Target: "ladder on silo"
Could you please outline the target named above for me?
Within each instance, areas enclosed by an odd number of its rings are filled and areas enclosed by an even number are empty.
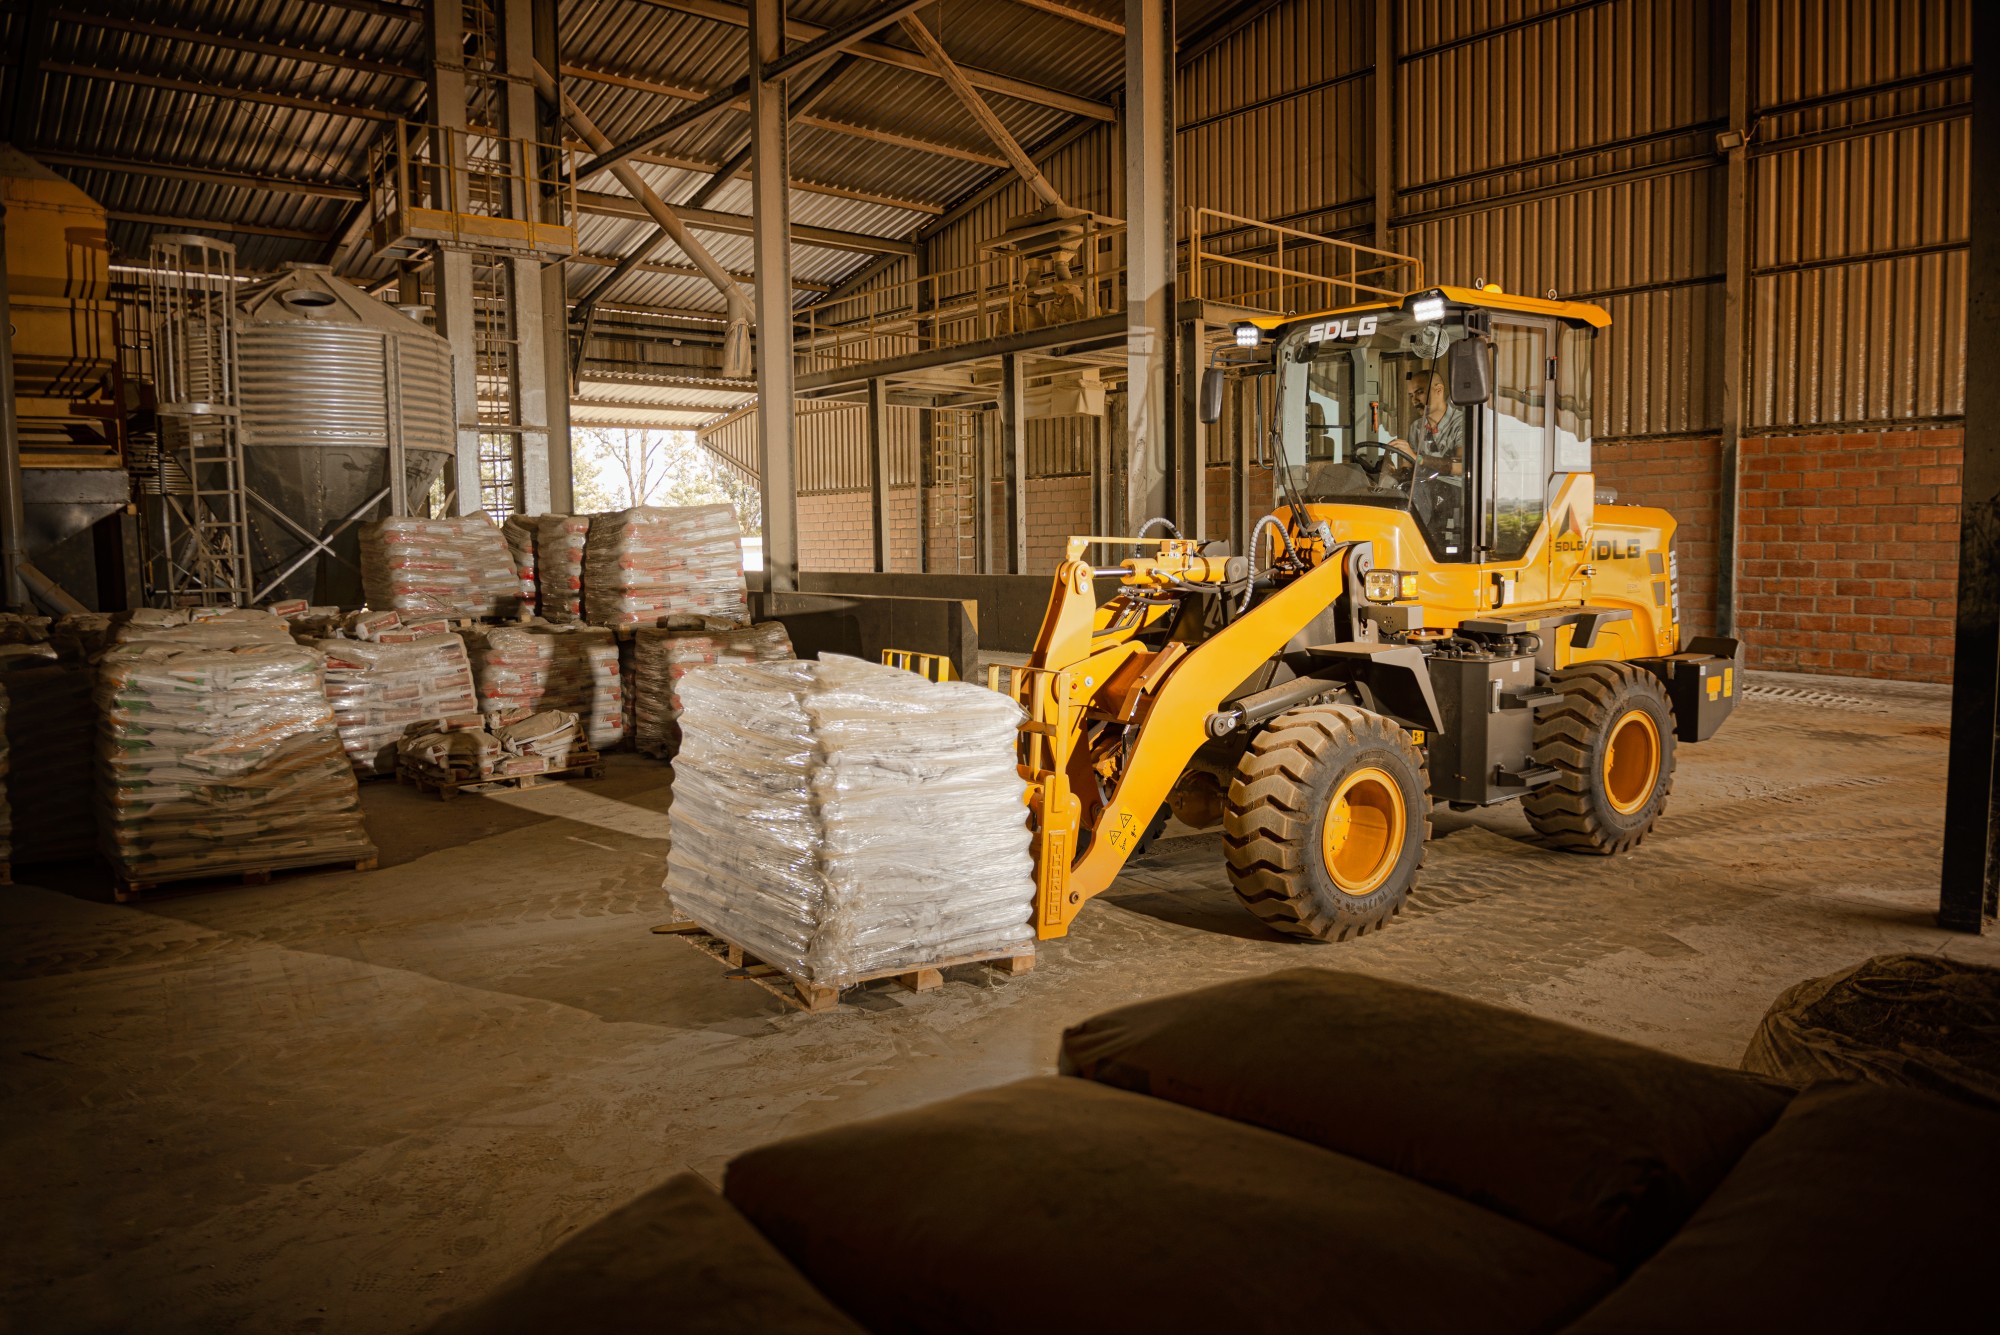
[[[177,457],[187,482],[184,491],[162,490],[165,588],[158,590],[174,606],[248,605],[252,594],[247,507],[237,384],[235,310],[237,281],[234,246],[207,237],[161,233],[151,239],[146,286],[150,345],[146,348],[162,426],[158,448]]]
[[[981,480],[979,453],[980,416],[976,411],[951,409],[934,411],[932,427],[933,491],[938,509],[938,525],[950,529],[945,541],[933,547],[932,571],[975,574],[979,566],[979,518],[978,490]]]

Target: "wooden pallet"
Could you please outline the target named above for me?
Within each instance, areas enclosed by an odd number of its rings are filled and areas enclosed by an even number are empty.
[[[172,877],[132,878],[120,872],[114,872],[114,896],[118,903],[129,903],[166,886],[185,887],[200,882],[217,886],[228,885],[256,886],[270,883],[275,873],[291,871],[330,871],[348,869],[358,872],[376,870],[379,855],[371,853],[363,857],[334,860],[290,859],[224,872],[198,871]]]
[[[412,767],[399,768],[397,778],[425,792],[436,792],[441,800],[449,800],[463,793],[479,794],[491,791],[533,789],[551,781],[604,777],[605,771],[601,754],[597,752],[572,750],[569,764],[561,768],[531,774],[469,778],[460,778],[436,769]]]
[[[730,977],[748,979],[787,1004],[808,1012],[824,1012],[836,1008],[843,989],[891,977],[913,992],[933,991],[943,987],[942,970],[962,965],[987,964],[1005,976],[1017,976],[1031,971],[1037,962],[1032,943],[1003,953],[974,954],[949,957],[915,968],[883,970],[862,975],[838,986],[811,982],[761,960],[734,943],[691,921],[682,921],[655,926],[654,933],[674,935],[701,952],[730,966]]]

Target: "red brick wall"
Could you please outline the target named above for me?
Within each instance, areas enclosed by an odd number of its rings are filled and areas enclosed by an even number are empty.
[[[1901,432],[1746,438],[1741,447],[1739,627],[1754,665],[1768,668],[1943,682],[1951,680],[1963,430],[1951,428]]]
[[[873,568],[871,497],[867,491],[803,495],[798,498],[798,514],[801,569],[816,571],[867,571]],[[889,569],[914,571],[917,567],[916,488],[892,488],[889,495]]]
[[[1679,576],[1683,637],[1716,633],[1717,623],[1720,469],[1719,440],[1703,439],[1596,444],[1593,463],[1597,486],[1615,489],[1619,503],[1667,509],[1677,520],[1675,543]]]
[[[1028,536],[1025,572],[1052,574],[1063,558],[1067,538],[1092,532],[1092,478],[1083,476],[1028,479],[1024,499]]]

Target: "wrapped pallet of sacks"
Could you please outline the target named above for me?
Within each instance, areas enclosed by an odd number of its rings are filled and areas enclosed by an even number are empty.
[[[536,551],[537,519],[523,515],[512,515],[502,525],[502,534],[510,553],[517,576],[521,609],[532,613],[536,607],[538,593]]]
[[[547,773],[569,767],[581,740],[578,716],[565,711],[511,709],[484,715],[434,720],[431,727],[415,730],[397,743],[400,767],[440,783],[455,783]]]
[[[783,624],[767,621],[743,628],[712,621],[703,627],[642,627],[634,632],[631,654],[632,666],[627,688],[634,748],[644,755],[670,760],[679,747],[680,732],[677,720],[682,706],[676,689],[690,670],[708,665],[776,662],[793,658],[793,648]]]
[[[93,671],[81,659],[6,659],[0,680],[11,701],[5,720],[5,736],[10,758],[9,794],[16,828],[14,861],[22,865],[93,857],[97,850],[96,820],[93,807],[94,763],[89,739],[94,730]]]
[[[561,624],[583,619],[584,564],[591,521],[587,516],[542,515],[536,518],[536,569],[540,614],[548,622]]]
[[[1007,697],[964,682],[941,683],[854,659],[831,657],[816,661],[698,668],[681,680],[683,742],[676,767],[667,886],[675,912],[805,982],[829,987],[948,960],[1031,953],[1035,887],[1015,742],[1022,711]]]
[[[332,707],[341,743],[357,775],[365,776],[394,774],[397,762],[397,743],[415,726],[438,717],[476,713],[477,699],[465,642],[455,634],[440,634],[406,643],[374,643],[350,639],[320,639],[311,643],[326,659],[326,695]]]
[[[623,741],[625,724],[617,642],[609,629],[577,625],[553,626],[541,621],[511,626],[475,628],[467,637],[480,709],[488,713],[504,710],[560,710],[579,715],[588,744],[599,751],[616,747]]]
[[[139,609],[124,614],[112,624],[111,644],[158,643],[226,650],[251,645],[285,645],[293,643],[291,623],[262,609],[246,608]]]
[[[50,642],[64,659],[82,662],[91,661],[111,646],[120,614],[84,612],[67,614],[57,619],[50,632]]]
[[[513,617],[522,607],[520,580],[501,530],[486,514],[482,513],[447,519],[392,518],[364,524],[359,535],[364,591],[371,608],[467,618]]]
[[[584,618],[594,625],[623,626],[657,625],[673,614],[712,617],[740,624],[747,621],[747,596],[742,565],[741,529],[732,506],[720,504],[673,508],[639,507],[591,519],[584,571]]]
[[[128,882],[153,883],[249,871],[361,862],[376,856],[361,821],[356,781],[335,729],[319,654],[302,646],[258,644],[221,650],[168,640],[141,640],[113,648],[102,659],[96,685],[98,808],[103,848],[116,871]]]

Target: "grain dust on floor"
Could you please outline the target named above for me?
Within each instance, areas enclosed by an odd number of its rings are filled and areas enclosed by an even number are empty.
[[[825,1015],[801,1015],[651,927],[662,918],[667,770],[651,761],[617,756],[605,780],[443,804],[392,784],[368,784],[363,805],[384,857],[379,872],[295,877],[115,906],[101,877],[58,872],[0,892],[4,1198],[0,1322],[17,1331],[364,1332],[411,1330],[495,1283],[592,1219],[683,1167],[717,1178],[729,1156],[762,1142],[1051,1069],[1061,1026],[1125,1001],[1298,964],[1355,969],[1436,986],[1732,1065],[1765,1006],[1786,984],[1889,950],[1923,950],[2000,963],[2000,941],[1941,933],[1934,921],[1948,710],[1938,691],[1762,675],[1719,739],[1684,750],[1669,814],[1637,851],[1605,861],[1536,848],[1518,808],[1440,815],[1419,892],[1391,930],[1342,946],[1303,945],[1270,937],[1232,899],[1213,832],[1161,840],[1022,978],[956,970],[942,991],[917,996],[880,983]]]

